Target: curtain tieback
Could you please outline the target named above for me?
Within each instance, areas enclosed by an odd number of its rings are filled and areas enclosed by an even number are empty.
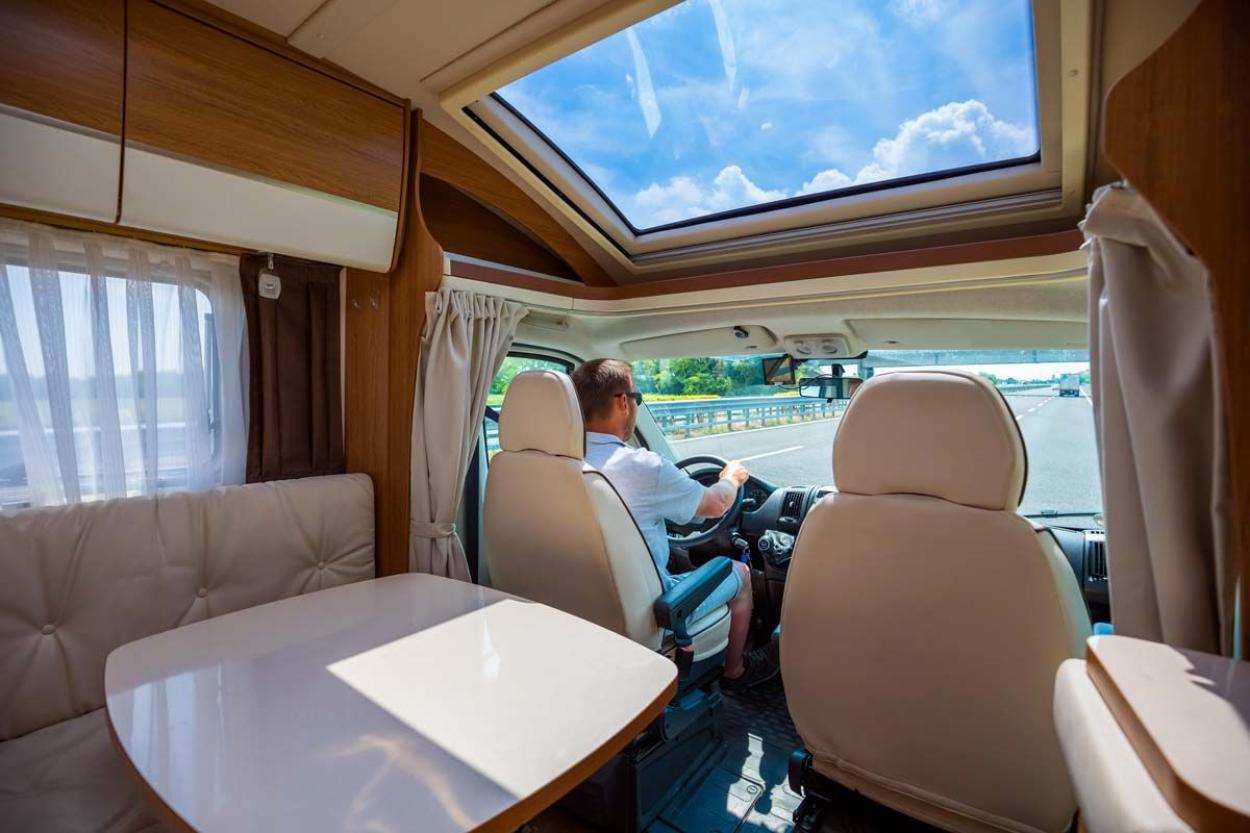
[[[413,521],[411,525],[411,533],[419,538],[434,539],[445,538],[450,537],[456,534],[456,527],[454,523],[435,523],[417,522]]]

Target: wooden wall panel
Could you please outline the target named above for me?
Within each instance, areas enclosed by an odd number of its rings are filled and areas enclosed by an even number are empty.
[[[400,207],[402,185],[404,109],[194,18],[145,0],[130,0],[127,43],[126,142],[394,210]]]
[[[0,103],[115,135],[122,133],[122,112],[125,24],[125,0],[3,0],[0,4]]]
[[[1104,110],[1105,154],[1118,171],[1142,194],[1209,269],[1227,419],[1233,504],[1229,511],[1239,563],[1243,618],[1250,609],[1250,150],[1250,4],[1242,0],[1205,0],[1168,41],[1111,89]],[[1250,657],[1250,627],[1243,622],[1242,657]]]
[[[506,219],[447,183],[429,176],[421,176],[420,191],[422,208],[428,229],[444,250],[509,266],[578,281],[577,275],[567,263]]]
[[[434,127],[426,125],[428,134],[424,172],[452,185],[506,216],[516,225],[525,229],[569,265],[583,282],[591,286],[614,286],[615,282],[574,237],[559,224],[549,212],[493,167],[450,136]]]
[[[443,272],[442,250],[426,228],[417,185],[422,159],[423,124],[419,110],[411,113],[409,173],[402,246],[395,268],[387,275],[348,269],[345,347],[345,417],[347,470],[367,473],[374,479],[377,520],[377,574],[387,575],[408,571],[408,529],[412,410],[420,335],[424,322],[424,294],[438,288]]]

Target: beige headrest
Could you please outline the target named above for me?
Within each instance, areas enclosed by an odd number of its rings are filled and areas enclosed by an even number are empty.
[[[585,457],[585,434],[580,405],[570,377],[565,373],[548,370],[533,370],[517,374],[508,388],[501,411],[499,434],[501,451],[536,450],[559,456],[580,459]]]
[[[834,440],[834,475],[838,491],[865,495],[904,494],[926,495],[973,507],[1000,510],[1017,508],[1023,493],[1027,467],[1023,441],[1016,420],[999,392],[984,378],[964,371],[932,371],[891,372],[871,378],[853,395]]]

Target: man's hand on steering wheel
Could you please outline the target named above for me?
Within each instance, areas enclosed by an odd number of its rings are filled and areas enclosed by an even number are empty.
[[[699,464],[721,466],[719,481],[728,481],[737,487],[733,494],[732,500],[720,516],[708,520],[700,524],[685,525],[669,524],[669,539],[671,544],[682,547],[692,547],[707,543],[715,539],[722,531],[730,528],[736,521],[740,511],[744,495],[743,485],[748,478],[747,470],[737,461],[732,462],[710,455],[698,455],[676,462],[677,467],[683,469]]]
[[[720,475],[720,479],[730,479],[734,481],[736,485],[740,487],[744,485],[749,476],[747,469],[738,461],[734,460],[728,462],[721,471]]]

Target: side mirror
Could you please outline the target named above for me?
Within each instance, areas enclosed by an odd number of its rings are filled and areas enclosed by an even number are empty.
[[[823,399],[827,401],[836,400],[848,400],[862,383],[861,379],[853,377],[820,376],[799,381],[799,396],[803,398]]]

